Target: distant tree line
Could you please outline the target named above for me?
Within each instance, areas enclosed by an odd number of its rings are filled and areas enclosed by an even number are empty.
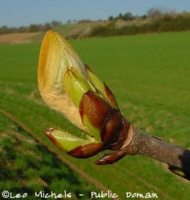
[[[147,15],[140,16],[134,16],[130,13],[123,14],[125,15],[120,14],[116,17],[115,18],[111,16],[107,19],[111,22],[106,25],[99,25],[93,28],[92,29],[89,36],[91,37],[98,36],[104,37],[106,36],[127,35],[139,34],[144,33],[156,32],[177,31],[190,30],[190,13],[188,12],[177,13],[174,11],[167,12],[163,12],[162,10],[152,8],[147,11]],[[116,25],[118,19],[120,19],[125,21],[136,22],[134,23],[129,23],[124,26],[119,27],[117,26]]]
[[[129,19],[129,21],[135,19],[135,15],[134,17],[133,14],[130,12],[128,12],[124,14],[121,13],[117,16],[115,17],[111,16],[107,19],[110,21],[114,20],[118,20],[119,19],[128,21]]]
[[[138,19],[140,18],[144,19],[149,18],[157,18],[163,16],[165,14],[172,14],[172,15],[176,14],[176,11],[175,10],[171,10],[167,11],[168,10],[163,7],[160,7],[156,8],[151,8],[147,10],[147,13],[141,16],[134,16],[131,12],[127,12],[124,14],[120,13],[119,15],[115,17],[111,16],[108,19],[109,21],[121,19],[121,20],[128,21],[136,20],[138,17]]]
[[[55,20],[53,20],[53,21],[49,23],[39,24],[31,24],[28,26],[13,27],[9,27],[5,25],[0,27],[0,34],[16,33],[37,32],[41,32],[46,31],[59,26],[62,25],[62,22]]]
[[[139,16],[134,16],[131,12],[127,12],[124,14],[120,13],[115,17],[112,16],[108,17],[108,23],[101,25],[93,26],[89,34],[88,33],[88,37],[100,36],[100,37],[120,35],[128,35],[145,33],[154,32],[175,31],[190,30],[190,12],[186,12],[178,13],[174,10],[167,10],[163,8],[150,8],[145,15]],[[37,32],[44,32],[62,25],[62,22],[55,20],[49,23],[39,24],[30,24],[29,26],[13,27],[9,27],[5,25],[0,28],[0,34],[14,33]],[[66,22],[67,24],[74,23],[94,23],[88,19],[84,19],[79,21],[75,20],[69,20]],[[124,25],[117,27],[118,21],[123,21]]]

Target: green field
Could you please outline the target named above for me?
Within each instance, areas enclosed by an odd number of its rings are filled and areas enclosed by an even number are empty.
[[[190,148],[189,126],[190,118],[190,45],[189,40],[190,36],[190,32],[173,33],[152,34],[122,37],[94,38],[69,41],[81,57],[84,62],[88,64],[99,77],[107,83],[114,93],[118,101],[121,110],[124,116],[134,125],[139,127],[146,132],[162,138],[168,142],[178,145],[185,148]],[[3,189],[11,190],[12,181],[20,184],[17,172],[21,164],[23,157],[12,157],[7,155],[12,154],[9,142],[11,142],[13,151],[23,151],[29,137],[26,132],[33,133],[36,138],[41,142],[41,148],[35,149],[34,143],[30,143],[31,151],[37,152],[41,150],[43,154],[39,153],[42,159],[36,159],[40,166],[40,170],[46,170],[48,163],[43,160],[44,155],[50,156],[53,161],[53,156],[57,161],[57,156],[49,152],[50,150],[59,155],[59,157],[64,159],[97,180],[107,188],[118,194],[121,199],[126,199],[125,192],[136,192],[144,194],[148,192],[153,192],[157,194],[160,199],[168,200],[189,199],[190,193],[189,186],[189,182],[182,179],[174,175],[168,171],[165,165],[151,159],[139,156],[131,157],[126,157],[114,165],[104,166],[96,166],[93,162],[102,155],[100,154],[87,160],[80,160],[72,158],[64,154],[55,147],[43,133],[43,130],[49,127],[58,127],[66,130],[70,132],[78,131],[66,120],[61,116],[48,108],[43,102],[39,94],[37,86],[37,67],[40,44],[19,44],[15,45],[6,45],[0,46],[0,113],[0,149],[1,153],[0,174],[8,169],[9,171],[0,176],[0,196]],[[74,173],[71,168],[69,176],[63,176],[69,170],[65,163],[63,169],[58,163],[58,169],[67,171],[59,174],[62,184],[56,184],[58,180],[55,173],[56,192],[62,193],[64,189],[68,190],[70,176],[81,180],[78,191],[85,194],[92,190],[100,191],[100,188],[87,183],[89,181],[83,179],[81,174]],[[53,190],[46,179],[39,174],[34,177],[43,181],[44,185],[39,185],[35,182],[33,189],[39,190],[44,188],[49,190]],[[29,170],[33,169],[32,164],[31,167],[25,169],[29,175],[23,176],[22,181],[34,181]],[[18,134],[23,134],[22,138],[26,138],[22,142],[17,140]],[[5,178],[6,176],[7,183],[6,188],[4,188]],[[21,146],[15,145],[15,141],[20,142]],[[19,192],[21,187],[18,187],[14,192]],[[12,162],[14,159],[18,160],[16,164]],[[10,172],[15,175],[13,180]],[[56,169],[52,167],[53,174]],[[6,158],[10,159],[10,161],[4,160]],[[31,185],[27,186],[29,191]],[[55,179],[52,175],[50,179]],[[26,148],[26,152],[30,152]],[[43,166],[43,162],[47,163]]]

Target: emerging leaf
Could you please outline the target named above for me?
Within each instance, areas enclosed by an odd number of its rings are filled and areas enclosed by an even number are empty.
[[[106,84],[97,77],[91,70],[88,65],[83,65],[82,62],[77,54],[64,38],[55,32],[49,31],[45,36],[43,41],[40,53],[38,72],[38,80],[39,90],[44,101],[52,108],[60,112],[85,133],[85,137],[81,138],[74,136],[67,132],[51,128],[47,129],[45,133],[47,136],[57,147],[71,156],[79,158],[86,158],[92,156],[105,149],[118,150],[123,147],[126,136],[130,127],[129,122],[124,119],[120,112],[115,98],[113,94]],[[122,153],[106,155],[105,159],[103,158],[97,163],[100,164],[112,163],[124,156],[123,149]]]

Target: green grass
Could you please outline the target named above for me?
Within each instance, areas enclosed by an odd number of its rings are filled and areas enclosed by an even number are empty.
[[[46,147],[42,145],[37,141],[33,138],[20,127],[14,123],[8,118],[4,116],[0,113],[0,154],[0,191],[7,190],[12,192],[13,196],[17,194],[22,194],[27,193],[27,199],[34,199],[35,192],[40,194],[40,191],[44,191],[45,194],[53,192],[57,194],[64,194],[64,190],[72,194],[72,199],[78,199],[78,194],[83,193],[86,198],[90,197],[91,191],[99,191],[91,184],[90,184],[75,172],[71,170],[68,166],[64,164],[57,158],[56,154],[49,152]]]
[[[123,37],[95,38],[70,41],[84,62],[87,63],[98,76],[107,83],[114,93],[118,101],[121,110],[124,116],[134,125],[139,127],[147,132],[158,136],[169,142],[186,148],[190,148],[189,128],[190,114],[190,83],[189,79],[190,71],[190,64],[189,60],[190,46],[189,40],[190,32],[151,34]],[[52,126],[59,127],[70,132],[77,130],[66,120],[61,116],[48,108],[42,101],[37,88],[37,66],[40,44],[23,44],[21,45],[8,45],[0,46],[1,61],[0,66],[0,108],[11,114],[15,118],[24,124],[38,136],[43,140],[46,145],[55,149],[61,155],[99,181],[109,189],[118,194],[121,199],[125,199],[125,192],[135,192],[144,193],[153,191],[158,194],[159,199],[188,199],[190,194],[189,187],[189,183],[177,177],[171,173],[160,163],[141,156],[130,157],[126,157],[114,165],[104,166],[98,166],[94,165],[95,160],[101,156],[99,155],[82,161],[77,159],[71,158],[64,154],[53,146],[43,133],[43,130]],[[6,130],[6,124],[2,121],[2,125]]]

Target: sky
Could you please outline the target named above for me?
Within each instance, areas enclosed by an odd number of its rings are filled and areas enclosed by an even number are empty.
[[[141,16],[147,13],[147,10],[151,8],[160,8],[166,10],[175,10],[178,12],[186,11],[190,12],[190,0],[140,0],[0,0],[0,27],[4,25],[10,27],[14,27],[27,26],[31,24],[43,24],[47,22],[51,22],[54,20],[60,21],[64,24],[69,20],[73,21],[74,20],[78,21],[83,19],[98,20],[106,20],[109,16],[117,17],[120,13],[124,14],[130,12],[134,15],[139,15]]]

